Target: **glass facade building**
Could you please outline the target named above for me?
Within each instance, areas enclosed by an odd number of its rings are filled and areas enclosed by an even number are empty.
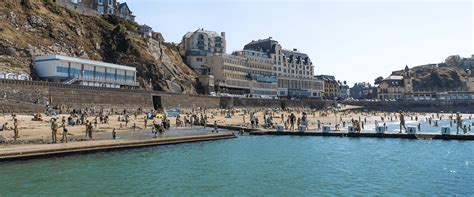
[[[136,81],[136,68],[114,64],[71,57],[58,55],[50,55],[48,56],[39,56],[35,58],[35,72],[41,79],[54,82],[58,82],[70,84],[77,84],[90,86],[118,88],[127,87],[135,87],[140,85]]]

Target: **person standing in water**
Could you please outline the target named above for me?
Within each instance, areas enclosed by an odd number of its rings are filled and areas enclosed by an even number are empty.
[[[400,129],[399,133],[402,133],[402,127],[406,132],[406,129],[404,115],[401,110],[400,112],[399,110],[400,118],[399,116],[400,120]]]
[[[217,121],[214,121],[214,130],[211,132],[215,133],[214,132],[218,133],[218,130]]]
[[[460,116],[459,111],[456,115],[456,124],[457,134],[459,134],[459,130],[460,128],[463,129],[462,127],[462,123],[461,114]]]

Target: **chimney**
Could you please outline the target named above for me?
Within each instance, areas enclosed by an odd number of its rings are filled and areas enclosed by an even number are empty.
[[[295,52],[299,51],[295,48],[293,48],[293,51]]]
[[[221,37],[225,38],[225,32],[221,32]]]

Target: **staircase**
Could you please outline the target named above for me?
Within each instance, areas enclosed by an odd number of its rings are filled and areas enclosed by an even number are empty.
[[[69,78],[61,83],[65,84],[72,84],[78,80],[78,77],[71,77],[73,78]]]

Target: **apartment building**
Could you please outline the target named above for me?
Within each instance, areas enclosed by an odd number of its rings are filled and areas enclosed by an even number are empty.
[[[216,92],[232,94],[233,95],[242,95],[254,97],[277,97],[277,77],[273,75],[272,66],[273,68],[272,62],[268,54],[262,52],[247,50],[233,52],[232,55],[222,54],[216,54],[207,57],[206,66],[214,77],[214,85],[216,89]]]
[[[254,40],[244,46],[244,50],[251,50],[264,52],[269,54],[273,64],[272,69],[274,74],[278,79],[278,96],[283,97],[313,97],[320,98],[323,91],[324,82],[315,78],[314,75],[314,66],[311,60],[307,54],[301,52],[296,49],[286,50],[275,40],[270,37],[266,39]]]
[[[226,54],[226,46],[225,35],[224,31],[219,34],[213,31],[204,30],[202,27],[193,32],[189,32],[184,35],[180,44],[180,51],[181,55],[185,57],[186,63],[197,72],[202,75],[207,75],[209,72],[206,67],[202,66],[205,64],[207,56],[211,56],[217,54]]]

